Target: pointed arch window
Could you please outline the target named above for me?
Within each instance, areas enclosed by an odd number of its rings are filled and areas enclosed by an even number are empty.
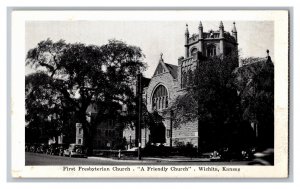
[[[168,94],[167,90],[163,85],[159,85],[155,90],[153,94],[152,101],[152,108],[155,109],[159,110],[164,109],[168,107]]]
[[[191,56],[192,56],[195,61],[197,57],[197,50],[198,52],[197,48],[193,48],[191,51]]]
[[[206,53],[207,57],[211,57],[216,56],[216,46],[214,45],[209,45],[207,48]]]
[[[186,88],[187,84],[187,74],[184,70],[182,73],[181,82],[182,86],[180,87],[185,88]]]

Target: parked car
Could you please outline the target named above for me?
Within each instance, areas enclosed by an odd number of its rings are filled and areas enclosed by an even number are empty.
[[[46,152],[46,154],[53,155],[63,156],[64,150],[68,148],[68,145],[66,144],[56,144],[52,143],[54,144],[50,144]]]
[[[237,160],[241,161],[244,160],[249,160],[253,158],[253,150],[251,148],[247,149],[236,149],[228,148],[224,148],[220,150],[220,155],[222,160],[225,161]]]
[[[216,151],[213,151],[210,155],[210,161],[221,161],[221,156],[218,151],[214,150]]]
[[[46,152],[48,148],[49,147],[45,144],[41,144],[36,148],[36,152],[39,153],[46,153]]]
[[[58,144],[58,145],[55,150],[54,153],[56,155],[63,156],[64,152],[64,149],[65,151],[68,147],[68,145],[66,144]]]
[[[30,144],[25,144],[25,152],[29,152],[30,150]]]
[[[37,149],[37,144],[32,144],[31,146],[30,144],[29,151],[30,152],[34,152],[35,153]]]
[[[274,165],[274,150],[273,148],[269,148],[261,152],[256,152],[254,155],[255,159],[254,157],[253,161],[249,162],[248,165]]]
[[[47,149],[46,152],[46,154],[53,155],[54,155],[55,151],[57,147],[57,144],[53,144],[55,143],[51,144],[50,144]]]
[[[138,147],[133,147],[127,150],[128,151],[138,151]]]
[[[86,157],[86,151],[82,145],[74,144],[75,143],[71,144],[70,144],[68,148],[64,150],[63,154],[64,156],[75,157],[75,156],[80,157]]]

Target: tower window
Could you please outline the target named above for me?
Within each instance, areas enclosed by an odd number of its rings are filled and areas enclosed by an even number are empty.
[[[208,46],[206,51],[207,57],[217,56],[216,55],[216,47],[213,45],[209,45],[211,46]]]
[[[187,84],[187,73],[183,71],[182,74],[181,82],[182,84],[182,88],[186,88]]]
[[[152,102],[152,108],[155,109],[159,109],[157,110],[163,109],[167,107],[168,107],[168,95],[167,90],[163,85],[159,85],[155,90],[153,95]]]
[[[196,57],[197,59],[197,50],[198,52],[197,48],[193,48],[191,52],[191,55],[195,61]]]

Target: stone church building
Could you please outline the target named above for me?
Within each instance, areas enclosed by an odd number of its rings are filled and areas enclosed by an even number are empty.
[[[205,32],[202,24],[200,21],[198,28],[198,33],[190,35],[187,24],[184,36],[185,38],[185,44],[183,44],[185,48],[184,57],[179,57],[177,65],[172,64],[165,62],[163,55],[161,54],[157,67],[148,85],[143,90],[143,94],[144,102],[146,103],[148,111],[153,112],[155,109],[160,112],[170,107],[176,98],[177,97],[185,92],[185,89],[188,75],[190,71],[196,68],[197,62],[199,59],[198,55],[199,53],[207,57],[222,55],[226,55],[238,49],[237,31],[234,22],[233,24],[231,32],[224,31],[224,27],[221,21],[219,25],[219,30],[210,30]],[[198,146],[198,126],[197,121],[186,123],[177,128],[171,128],[170,113],[164,114],[163,127],[164,127],[162,131],[165,137],[164,146],[170,146],[170,142],[172,142],[172,146],[176,146],[177,141],[185,144],[190,143],[194,146]],[[135,129],[125,129],[123,132],[123,137],[125,137],[130,149],[134,144],[135,136]],[[151,137],[151,132],[147,129],[142,129],[141,134],[141,146],[144,147]]]

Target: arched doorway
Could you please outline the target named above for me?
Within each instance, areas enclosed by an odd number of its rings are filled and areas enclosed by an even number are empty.
[[[163,123],[164,122],[159,122],[158,124],[157,122],[155,126],[151,127],[150,131],[151,133],[150,138],[150,142],[153,143],[157,144],[160,143],[165,143],[166,141],[166,137],[165,139],[166,133],[166,129]]]

